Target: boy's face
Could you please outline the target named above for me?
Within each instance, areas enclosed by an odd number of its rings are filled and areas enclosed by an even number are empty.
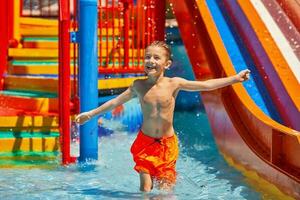
[[[162,47],[158,46],[150,46],[146,48],[145,55],[145,71],[148,76],[158,76],[162,74],[165,70],[166,69],[171,65],[171,61],[168,59],[166,50]]]

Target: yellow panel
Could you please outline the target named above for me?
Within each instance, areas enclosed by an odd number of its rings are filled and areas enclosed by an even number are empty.
[[[53,78],[36,78],[38,77],[31,78],[27,77],[7,76],[5,80],[5,85],[6,89],[10,89],[12,90],[16,89],[20,90],[20,89],[37,91],[52,92],[56,92],[58,91],[58,87],[57,79]],[[128,87],[134,80],[139,79],[143,79],[146,77],[131,77],[133,78],[128,78],[108,79],[104,79],[98,80],[98,89],[108,89],[119,88]],[[73,85],[73,83],[70,84]]]
[[[47,19],[43,18],[29,17],[20,17],[20,23],[23,24],[35,26],[53,26],[58,27],[58,20],[56,19]],[[123,25],[123,19],[114,19],[114,23],[115,27],[118,26],[119,26],[119,21],[122,27]]]
[[[34,41],[24,41],[23,44],[23,48],[36,48],[36,49],[40,48],[44,48],[57,49],[58,47],[58,41],[49,41],[38,40]],[[114,45],[112,40],[107,41],[109,42],[103,41],[101,43],[101,47],[103,50],[107,48],[107,46],[109,50],[110,50],[118,45],[118,41],[116,40],[114,41]],[[98,41],[98,47],[100,47],[100,41]],[[70,48],[73,48],[73,44],[71,44]]]
[[[58,28],[56,27],[48,27],[44,28],[38,27],[28,27],[20,26],[20,34],[24,36],[58,36]]]
[[[10,48],[9,51],[9,56],[14,57],[33,57],[56,58],[58,57],[58,50],[56,49],[43,49],[25,48]]]
[[[134,77],[130,78],[126,78],[116,79],[111,79],[99,80],[98,83],[98,89],[105,89],[120,88],[124,88],[128,87],[132,84],[134,80],[140,79],[144,79],[147,77]]]
[[[20,34],[26,36],[58,36],[58,28],[56,27],[44,27],[24,25],[20,25]],[[102,28],[100,33],[100,29],[98,29],[98,35],[99,37],[101,32],[102,36],[118,36],[122,34],[123,34],[120,30],[116,28],[117,29],[107,28],[109,29],[103,28]],[[132,35],[132,31],[129,31],[129,35]]]
[[[29,128],[36,127],[57,127],[59,126],[58,117],[54,117],[36,116],[0,116],[0,127],[4,128],[5,127],[25,127]]]
[[[42,66],[35,65],[37,66],[32,66],[28,65],[30,66],[10,66],[9,69],[9,73],[12,74],[38,74],[58,74],[58,66],[56,65]],[[72,65],[71,67],[70,65],[70,70],[72,76],[74,70]]]
[[[53,26],[58,27],[58,20],[56,19],[49,19],[41,18],[25,17],[21,17],[20,19],[20,23],[23,24],[39,26]]]
[[[45,138],[14,138],[0,139],[0,152],[4,152],[23,151],[32,151],[45,152],[58,151],[59,149],[59,138],[57,137],[49,137]]]
[[[9,57],[32,58],[58,58],[58,49],[44,49],[26,48],[9,48]],[[104,57],[108,56],[108,55],[112,57],[124,56],[124,49],[116,49],[113,54],[111,50],[110,49],[108,53],[106,50],[98,51],[98,56],[100,56],[100,52],[101,52],[101,56]],[[137,51],[139,50],[133,49],[135,50],[130,49],[129,52],[129,56],[137,57],[139,54],[139,56],[143,56],[144,52],[143,50]],[[73,50],[71,47],[70,52],[70,56],[72,59],[73,55]]]

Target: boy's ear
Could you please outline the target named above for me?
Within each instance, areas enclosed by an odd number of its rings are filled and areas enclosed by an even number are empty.
[[[165,68],[166,69],[167,69],[171,66],[172,62],[171,60],[168,60],[166,65]]]

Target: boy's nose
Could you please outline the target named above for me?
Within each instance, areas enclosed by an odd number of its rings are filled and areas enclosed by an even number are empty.
[[[151,63],[155,63],[155,61],[154,57],[151,57],[150,60]]]

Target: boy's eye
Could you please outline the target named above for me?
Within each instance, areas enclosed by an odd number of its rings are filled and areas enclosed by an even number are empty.
[[[146,54],[145,59],[150,59],[152,57],[148,55],[147,56]]]
[[[158,56],[154,56],[155,61],[156,60],[159,60],[161,58]]]

